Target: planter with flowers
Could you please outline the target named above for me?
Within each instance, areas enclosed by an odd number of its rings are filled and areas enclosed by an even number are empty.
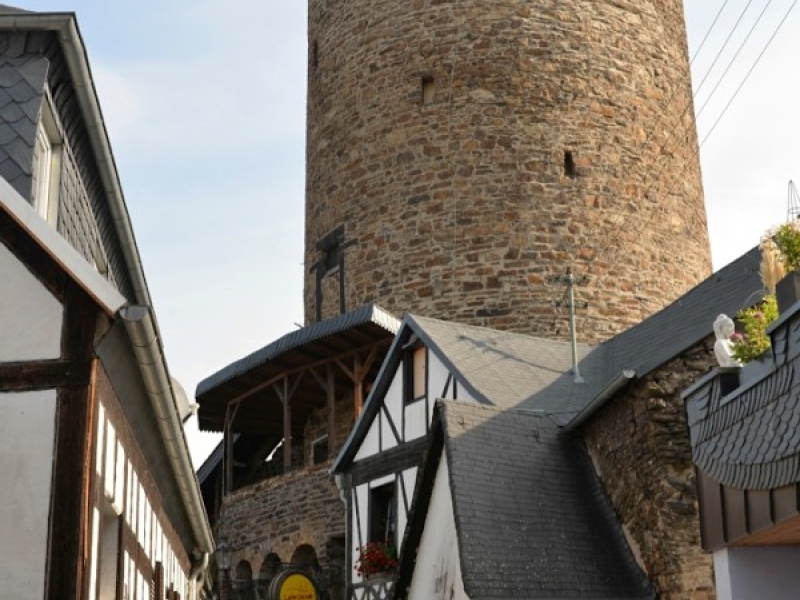
[[[760,358],[772,346],[767,330],[771,323],[777,319],[778,315],[800,300],[800,222],[794,221],[779,226],[769,231],[763,236],[760,246],[762,255],[761,274],[765,292],[760,304],[740,311],[736,316],[742,330],[731,335],[731,357],[743,365]]]
[[[775,290],[778,306],[781,313],[788,309],[800,299],[800,222],[793,221],[782,225],[768,235],[770,236],[778,255],[782,269],[782,276],[776,283]]]
[[[398,565],[397,554],[393,544],[381,542],[370,542],[359,548],[358,555],[354,568],[357,574],[365,579],[369,579],[379,577],[392,577]]]

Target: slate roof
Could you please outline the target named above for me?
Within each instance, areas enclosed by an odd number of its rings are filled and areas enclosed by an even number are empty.
[[[572,369],[571,345],[567,342],[538,338],[527,335],[444,321],[413,315],[408,320],[416,325],[415,330],[425,344],[438,349],[440,357],[452,371],[463,375],[462,383],[478,401],[504,408],[537,408],[537,398],[545,395],[563,399],[573,396],[583,397],[591,391],[591,386],[575,384]],[[590,359],[596,347],[586,344],[577,344],[580,367],[590,381],[603,375],[596,360]]]
[[[612,507],[581,444],[570,436],[558,435],[558,428],[548,419],[525,412],[437,400],[432,440],[443,434],[457,534],[462,575],[466,593],[472,600],[521,598],[530,599],[635,599],[655,597],[647,577],[635,562]],[[414,535],[424,524],[425,514],[419,515],[417,507],[432,490],[430,481],[417,487],[407,541],[411,546],[404,547],[398,579],[398,591],[408,583],[416,552]],[[420,472],[430,472],[427,463]],[[431,454],[427,460],[439,460]]]
[[[450,369],[479,402],[509,409],[526,410],[544,414],[561,427],[568,425],[576,418],[585,421],[614,395],[605,393],[635,377],[643,377],[710,335],[714,318],[721,312],[732,315],[761,299],[762,285],[759,271],[760,257],[757,247],[711,276],[667,307],[633,327],[598,345],[578,344],[579,368],[585,382],[577,384],[571,371],[571,350],[568,343],[407,314],[368,399],[363,412],[333,465],[332,472],[340,472],[354,456],[380,406],[380,402],[400,361],[403,346],[412,335],[418,336]]]

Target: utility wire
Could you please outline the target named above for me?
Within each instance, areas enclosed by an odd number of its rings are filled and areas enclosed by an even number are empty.
[[[703,38],[697,49],[691,59],[689,64],[692,65],[694,61],[700,53],[725,8],[730,0],[725,0],[716,15],[712,23]]]
[[[799,0],[793,1],[753,64],[717,119],[710,130],[683,164],[687,164],[698,155],[700,148],[711,135],[754,70],[781,29]],[[634,241],[641,231],[645,230],[659,213],[654,209],[647,219],[639,225],[633,237],[616,246],[616,252],[610,256],[609,264],[613,263],[614,259]],[[673,180],[665,195],[670,195],[678,183],[682,181],[682,176],[678,175]],[[612,247],[608,246],[587,262],[587,266],[593,263]],[[597,282],[601,283],[610,276],[610,270]],[[652,189],[654,184],[650,185],[647,193]],[[620,233],[624,233],[624,229],[620,228]]]
[[[773,0],[768,0],[764,7],[742,42],[741,43],[733,57],[726,67],[723,73],[707,98],[695,115],[696,118],[700,116],[714,95],[729,72],[733,64],[735,63],[744,47],[766,12]]]
[[[785,23],[792,11],[798,3],[798,0],[794,0],[773,33],[737,88],[708,132],[700,143],[700,148],[706,142],[728,110],[735,99],[766,52]]]
[[[753,0],[748,0],[748,1],[743,10],[724,42],[702,80],[695,90],[693,97],[697,97],[697,96],[713,70],[721,56],[740,24],[743,18],[747,12]]]

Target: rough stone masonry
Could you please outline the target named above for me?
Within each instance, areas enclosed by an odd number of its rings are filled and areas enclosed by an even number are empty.
[[[305,284],[306,321],[339,313],[341,283],[346,310],[373,301],[400,315],[405,311],[549,337],[566,336],[567,313],[556,306],[566,288],[551,279],[569,268],[589,278],[577,288],[579,337],[587,342],[604,339],[661,308],[711,272],[681,0],[452,0],[309,0],[309,28]]]

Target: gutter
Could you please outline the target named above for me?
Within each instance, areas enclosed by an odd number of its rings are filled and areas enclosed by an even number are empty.
[[[637,376],[635,370],[623,370],[603,388],[598,395],[563,428],[562,432],[572,432],[585,422],[603,405]]]
[[[166,450],[168,459],[178,485],[183,502],[187,509],[190,523],[196,542],[202,552],[209,553],[215,550],[198,483],[190,460],[187,442],[170,383],[160,342],[150,310],[147,306],[128,306],[121,309],[119,314],[123,320],[132,345]]]

